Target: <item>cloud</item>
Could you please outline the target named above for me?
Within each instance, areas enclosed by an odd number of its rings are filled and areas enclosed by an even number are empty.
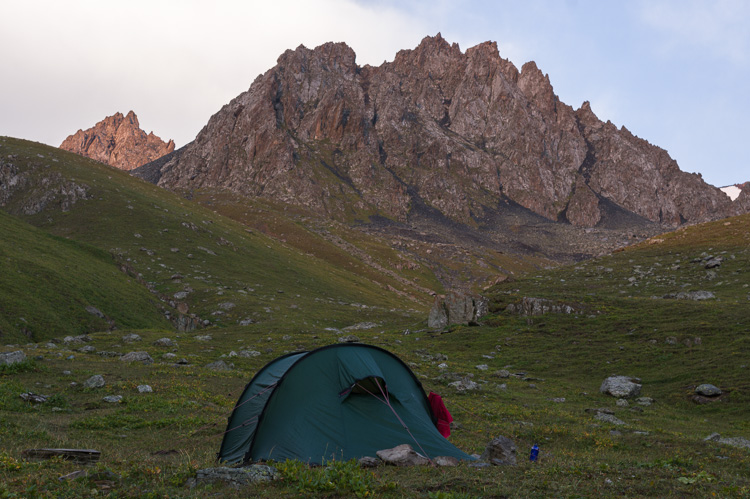
[[[663,37],[661,49],[667,53],[682,51],[686,57],[691,57],[685,48],[707,51],[710,56],[718,57],[736,65],[747,66],[750,49],[750,31],[747,25],[750,14],[750,3],[743,0],[690,0],[668,1],[647,0],[640,4],[640,19],[649,27],[660,33]]]
[[[397,50],[416,46],[427,28],[421,20],[393,6],[352,2],[348,0],[286,0],[268,1],[130,0],[126,2],[32,0],[5,3],[0,8],[0,63],[4,69],[0,84],[0,132],[57,145],[69,134],[91,125],[116,111],[134,110],[147,132],[150,127],[164,138],[174,138],[179,146],[191,140],[219,107],[247,89],[258,75],[274,66],[279,55],[304,43],[309,49],[328,41],[345,41],[357,52],[357,63],[378,65],[393,58]]]

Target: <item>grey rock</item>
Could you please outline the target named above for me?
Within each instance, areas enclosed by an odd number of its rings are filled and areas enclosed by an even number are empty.
[[[172,347],[176,346],[176,343],[171,339],[166,337],[155,340],[153,343],[154,346],[165,347]]]
[[[629,405],[628,400],[624,399],[617,399],[616,404],[619,407],[628,407]]]
[[[218,360],[218,361],[208,364],[205,367],[208,369],[216,371],[226,371],[230,370],[234,368],[234,364],[228,364],[222,360]]]
[[[17,363],[24,362],[27,358],[24,352],[20,350],[11,352],[4,353],[0,353],[0,365],[12,365]]]
[[[723,445],[726,445],[738,448],[750,449],[750,439],[742,437],[728,437],[722,438],[719,433],[713,433],[704,439],[706,441],[713,441]]]
[[[596,414],[595,419],[608,423],[616,425],[626,425],[625,422],[610,414],[607,414],[600,412]]]
[[[363,322],[354,325],[343,328],[343,331],[347,331],[364,330],[372,329],[378,327],[378,323],[368,322]]]
[[[133,351],[135,352],[130,352],[120,357],[120,360],[124,362],[135,362],[152,363],[153,359],[147,352],[143,351]]]
[[[188,292],[184,291],[178,291],[180,292],[176,292],[173,296],[175,300],[183,300],[187,298],[188,294]]]
[[[719,267],[722,263],[723,261],[723,257],[716,257],[710,259],[705,263],[704,268],[707,269],[711,269]]]
[[[655,403],[655,399],[648,397],[640,397],[636,399],[636,403],[640,405],[647,406],[649,406]]]
[[[516,465],[517,461],[516,456],[517,449],[515,443],[510,439],[503,436],[499,436],[490,441],[481,455],[481,460],[497,465]]]
[[[103,398],[104,401],[110,403],[117,403],[121,402],[123,397],[120,395],[112,395],[104,397]]]
[[[31,392],[20,393],[20,398],[25,401],[37,404],[46,403],[49,396],[45,395],[36,394]]]
[[[600,388],[600,392],[618,398],[632,398],[636,397],[640,394],[641,384],[637,383],[638,379],[625,376],[611,376],[604,380]]]
[[[196,478],[196,483],[210,483],[221,482],[226,483],[235,488],[238,488],[259,482],[266,482],[279,479],[280,475],[276,469],[270,466],[255,464],[254,465],[238,468],[221,467],[202,469],[197,471]]]
[[[257,351],[251,350],[241,350],[238,354],[238,356],[246,358],[251,358],[256,357],[261,355],[261,353]]]
[[[82,347],[77,351],[84,353],[92,353],[96,351],[96,348],[90,345],[87,345]]]
[[[485,462],[472,462],[467,466],[474,468],[481,469],[486,468],[490,468],[493,466],[489,463]]]
[[[218,305],[220,309],[227,311],[232,309],[236,307],[235,303],[231,302],[223,302]]]
[[[442,467],[453,467],[458,466],[459,462],[457,458],[450,456],[438,456],[433,459],[433,461],[437,466]]]
[[[85,309],[87,312],[93,315],[102,319],[104,319],[105,318],[104,314],[95,307],[93,306],[87,306]]]
[[[556,314],[571,314],[577,311],[581,306],[561,303],[546,299],[531,297],[523,297],[520,303],[507,305],[506,310],[509,312],[525,316],[538,316],[551,313]]]
[[[371,468],[379,466],[383,462],[376,457],[366,456],[358,459],[358,464],[363,468]]]
[[[167,359],[173,359],[177,357],[178,356],[174,353],[170,352],[162,354],[162,358]]]
[[[479,390],[481,388],[478,384],[467,377],[461,379],[448,384],[448,386],[455,388],[458,392]]]
[[[430,463],[429,459],[419,454],[408,444],[403,444],[393,448],[376,451],[376,454],[384,463],[402,467],[406,466],[425,465]]]
[[[68,344],[79,344],[87,342],[90,342],[91,340],[90,336],[84,334],[84,335],[71,336],[67,336],[63,338],[63,343]]]
[[[695,388],[695,393],[707,397],[713,397],[718,396],[722,394],[722,392],[719,388],[714,385],[710,384],[702,384]]]
[[[131,343],[141,341],[142,339],[140,335],[133,333],[125,335],[120,339],[125,343]]]
[[[93,375],[84,382],[83,386],[86,388],[100,388],[105,386],[105,381],[102,375]]]
[[[714,299],[715,297],[714,293],[707,291],[690,291],[686,292],[671,293],[663,296],[663,298],[673,299],[688,300],[699,301],[701,300]]]
[[[506,378],[510,377],[510,373],[509,371],[505,369],[502,369],[497,371],[492,375],[501,378]]]
[[[476,365],[475,368],[479,370],[484,371],[488,370],[489,366],[486,364],[482,364],[480,365]]]
[[[338,338],[338,342],[341,343],[348,342],[346,343],[360,342],[360,340],[357,336],[351,335],[347,335],[349,336],[343,336]]]
[[[153,391],[152,387],[149,385],[138,385],[137,389],[139,393],[152,393]]]
[[[480,296],[467,294],[462,292],[452,292],[444,296],[436,296],[428,317],[428,327],[435,330],[439,330],[454,324],[461,324],[466,325],[476,323],[488,312],[488,302],[487,298]]]
[[[212,336],[210,335],[197,335],[196,337],[195,335],[195,340],[200,341],[210,341],[212,340]]]
[[[553,398],[552,401],[558,403],[563,403],[567,400],[563,397],[559,398]]]

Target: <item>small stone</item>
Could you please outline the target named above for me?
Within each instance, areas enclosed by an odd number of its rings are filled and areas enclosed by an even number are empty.
[[[442,370],[448,368],[448,364],[444,363],[440,363],[437,367]]]
[[[480,389],[479,385],[468,378],[469,377],[465,377],[460,380],[447,384],[460,392],[467,391],[471,391]]]
[[[619,407],[628,407],[629,405],[628,401],[625,399],[617,399],[616,404]]]
[[[559,397],[561,398],[553,398],[552,401],[556,403],[563,403],[567,400],[563,397]]]
[[[124,362],[135,362],[152,363],[153,359],[147,352],[143,351],[133,351],[135,352],[130,352],[120,357],[120,360]]]
[[[437,466],[442,467],[453,467],[458,466],[459,462],[457,458],[450,456],[438,456],[433,459],[433,461]]]
[[[376,457],[366,456],[358,459],[358,464],[363,468],[371,468],[379,466],[383,462]]]
[[[163,347],[172,347],[176,346],[175,342],[172,339],[165,337],[156,340],[153,343],[154,346]]]
[[[429,459],[419,454],[408,444],[403,444],[393,448],[376,451],[376,454],[384,463],[402,467],[406,466],[425,465],[430,463]]]
[[[509,371],[505,369],[502,369],[497,371],[492,375],[501,378],[506,378],[510,377],[510,373]]]
[[[118,403],[122,401],[123,397],[120,395],[111,395],[103,398],[104,401],[110,403]]]
[[[626,425],[626,423],[612,415],[599,412],[596,414],[595,419],[612,424],[617,425]]]
[[[360,342],[360,340],[357,336],[351,335],[347,335],[349,336],[343,336],[338,338],[338,342],[341,343],[347,342],[346,343]]]
[[[475,366],[478,370],[484,371],[488,370],[488,365],[486,364],[483,364]]]
[[[503,436],[499,436],[490,441],[481,455],[482,460],[495,465],[516,465],[517,461],[516,456],[516,444],[510,439]]]
[[[125,335],[121,338],[124,343],[131,343],[141,341],[142,339],[140,335],[133,333]]]
[[[619,398],[633,398],[638,396],[642,385],[636,382],[638,378],[633,378],[625,376],[612,376],[605,379],[600,388],[600,392],[606,394]]]
[[[137,389],[139,393],[150,393],[154,391],[150,385],[138,385]]]
[[[216,371],[226,371],[230,370],[234,368],[234,364],[228,364],[222,360],[218,360],[218,361],[208,364],[205,367],[208,369]]]
[[[5,353],[0,353],[0,365],[11,365],[25,361],[27,357],[26,356],[23,351],[18,350],[18,351],[9,352]]]
[[[261,353],[257,351],[251,350],[241,350],[238,355],[241,357],[247,358],[251,358],[256,357],[261,355]]]
[[[702,384],[695,388],[695,393],[707,397],[713,397],[721,395],[722,391],[717,387],[711,384]]]
[[[640,404],[638,405],[649,406],[656,402],[653,398],[648,397],[640,397],[636,399],[636,403]]]
[[[84,382],[84,388],[100,388],[105,386],[105,381],[102,375],[93,375]]]

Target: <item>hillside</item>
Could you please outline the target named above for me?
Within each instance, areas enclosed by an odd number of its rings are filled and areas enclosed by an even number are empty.
[[[410,279],[378,272],[318,236],[300,230],[314,249],[304,252],[222,216],[106,165],[54,148],[5,137],[0,140],[0,155],[3,159],[0,204],[3,209],[40,229],[26,229],[25,242],[31,248],[48,246],[50,240],[82,248],[77,256],[83,267],[91,266],[91,272],[107,275],[116,270],[124,282],[138,281],[169,313],[173,326],[184,330],[207,325],[221,326],[279,321],[312,330],[325,325],[345,324],[357,317],[365,320],[386,310],[397,310],[409,316],[412,310],[424,311],[432,299],[428,290],[439,285],[428,271],[411,271]],[[14,289],[22,289],[13,299],[27,306],[6,319],[11,326],[11,338],[25,328],[35,331],[35,340],[59,335],[39,324],[26,326],[19,322],[21,316],[31,321],[38,286],[25,287],[14,279]],[[10,268],[27,268],[23,253],[9,251],[6,260]],[[69,290],[69,303],[88,301]],[[58,269],[62,283],[71,271]],[[49,302],[50,307],[68,306],[68,302]],[[137,301],[126,305],[135,311],[141,309]],[[106,305],[92,303],[108,316]],[[76,326],[80,330],[94,331],[92,327]],[[138,326],[131,321],[117,326]],[[115,294],[106,299],[117,302]]]
[[[346,330],[334,327],[309,332],[293,321],[272,321],[245,326],[233,325],[192,334],[159,331],[111,331],[91,334],[91,354],[72,344],[35,344],[2,350],[22,350],[35,358],[16,368],[0,368],[0,493],[28,495],[28,490],[61,497],[98,493],[200,497],[215,493],[227,497],[326,497],[365,494],[380,497],[713,497],[747,497],[749,490],[750,445],[748,363],[750,324],[746,310],[750,294],[750,214],[668,233],[608,256],[531,274],[490,289],[492,312],[483,325],[430,332],[418,324],[379,323]],[[370,471],[341,463],[328,468],[307,469],[300,463],[275,463],[285,479],[237,491],[221,484],[188,486],[197,469],[212,467],[227,419],[243,387],[262,366],[282,353],[335,343],[340,336],[349,334],[398,354],[414,371],[426,390],[440,392],[455,420],[451,441],[468,452],[480,452],[490,438],[501,435],[511,438],[518,448],[518,465],[477,469],[464,464],[454,468],[401,468],[381,466]],[[92,448],[102,451],[101,463],[87,467],[60,460],[36,462],[23,459],[21,450],[35,447]],[[614,374],[639,377],[643,399],[619,400],[598,392],[604,377]],[[573,307],[574,312],[524,316],[507,309],[526,298],[541,298]],[[714,401],[698,404],[693,401],[697,385],[713,383],[723,394]],[[148,352],[154,363],[126,363],[95,352],[116,356],[135,350]],[[33,405],[18,396],[29,391],[50,395],[47,403]],[[101,388],[84,388],[80,385],[94,374],[101,374],[107,383]],[[539,462],[527,461],[529,449],[535,442],[541,449]],[[85,468],[89,476],[59,480],[61,476]],[[336,483],[322,480],[324,472],[336,473]],[[104,402],[106,395],[122,395],[119,403]],[[134,344],[123,341],[132,332],[141,336]],[[136,386],[151,385],[154,393],[140,393]],[[227,371],[211,365],[221,359],[230,367]],[[161,346],[165,336],[174,342],[170,347]],[[459,390],[450,384],[457,381],[469,388]]]

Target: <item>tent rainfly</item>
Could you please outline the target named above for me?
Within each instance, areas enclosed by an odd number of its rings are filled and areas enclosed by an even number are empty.
[[[426,457],[451,456],[464,460],[474,460],[442,436],[435,425],[435,419],[422,386],[412,371],[397,357],[384,349],[366,344],[346,343],[323,347],[312,351],[292,353],[273,360],[260,370],[246,387],[231,414],[218,456],[219,461],[227,463],[248,463],[253,461],[296,459],[312,464],[321,464],[332,459],[345,460],[375,455],[376,451],[407,443]]]

